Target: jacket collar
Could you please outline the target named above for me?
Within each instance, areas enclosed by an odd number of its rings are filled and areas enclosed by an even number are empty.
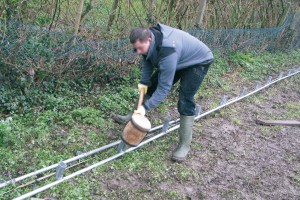
[[[158,27],[159,26],[162,33],[163,33],[163,37],[166,38],[168,38],[171,33],[173,32],[174,28],[171,27],[160,23],[158,23]]]
[[[151,32],[150,31],[151,35],[151,41],[149,49],[147,54],[146,59],[147,60],[151,57],[155,48],[155,37],[153,33]]]

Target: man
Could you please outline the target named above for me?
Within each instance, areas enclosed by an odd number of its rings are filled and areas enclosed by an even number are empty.
[[[188,33],[159,23],[158,25],[150,28],[139,28],[133,29],[130,35],[130,40],[135,51],[139,54],[143,56],[142,67],[142,74],[140,82],[138,86],[139,93],[143,89],[145,93],[145,103],[133,112],[144,115],[153,108],[163,101],[170,91],[173,84],[180,80],[178,108],[180,115],[179,142],[177,147],[173,153],[171,159],[180,162],[185,159],[189,151],[192,138],[192,130],[195,114],[195,109],[194,96],[199,88],[214,58],[210,49],[202,42]],[[117,122],[124,123],[130,121],[132,112],[125,116],[115,115],[114,118]]]

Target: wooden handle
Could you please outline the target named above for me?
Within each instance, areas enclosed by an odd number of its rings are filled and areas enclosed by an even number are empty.
[[[267,120],[257,119],[256,122],[257,124],[268,125],[280,125],[295,126],[300,126],[300,121],[294,120]]]
[[[137,109],[142,105],[144,96],[144,90],[141,90],[139,97]]]

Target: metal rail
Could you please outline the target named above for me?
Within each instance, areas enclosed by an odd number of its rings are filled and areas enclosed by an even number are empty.
[[[32,184],[37,183],[41,181],[51,177],[56,174],[56,172],[52,172],[52,173],[46,175],[42,177],[40,177],[31,181],[28,182],[15,188],[10,190],[3,193],[1,194],[4,195],[17,190],[18,189],[26,187]],[[92,159],[93,158],[88,158],[87,160],[81,161],[80,162],[67,167],[66,169],[70,169],[79,165],[88,161]]]
[[[48,171],[56,168],[60,164],[58,163],[52,165],[38,170],[24,175],[10,180],[2,183],[0,183],[0,188],[2,188],[11,184],[13,184],[19,182],[23,180],[37,175]],[[116,141],[101,147],[81,154],[63,161],[66,165],[67,164],[75,161],[92,155],[100,152],[115,146],[120,144],[123,141],[119,140],[117,141]],[[163,128],[163,125],[160,125],[153,128],[148,132],[151,133],[152,133]],[[172,125],[174,123],[173,121]]]
[[[59,165],[57,164],[53,164],[53,165],[43,168],[31,173],[21,176],[17,178],[14,178],[10,180],[0,184],[0,188],[4,187],[11,184],[16,183],[30,177],[32,177],[55,168]],[[66,164],[86,157],[102,151],[112,147],[120,143],[120,141],[118,141],[101,147],[96,149],[79,155],[68,159],[63,161]]]
[[[224,107],[234,103],[260,91],[273,84],[287,78],[297,74],[300,73],[300,68],[293,70],[295,72],[290,71],[288,75],[283,77],[282,78],[280,74],[279,76],[280,77],[272,82],[270,82],[263,86],[255,87],[257,88],[253,91],[245,95],[241,96],[237,98],[234,98],[230,100],[226,103],[222,104],[219,106],[211,110],[200,115],[195,117],[195,120],[199,120],[198,119],[210,114],[211,113]]]
[[[15,199],[24,199],[30,197],[58,184],[69,179],[86,172],[94,168],[104,164],[136,149],[144,145],[165,135],[170,132],[171,132],[179,128],[179,125],[177,125],[160,133],[146,140],[141,143],[136,147],[132,147],[116,154],[97,163],[64,177],[61,179],[53,182],[17,198]],[[228,101],[227,102],[227,98],[223,97],[220,106],[217,107],[207,112],[200,114],[195,117],[195,121],[205,116],[222,108],[238,101],[258,92],[259,91],[277,82],[300,73],[300,67],[294,70],[290,70],[286,76],[283,76],[283,73],[281,73],[276,80],[272,81],[272,77],[268,78],[266,85],[262,86],[259,84],[256,85],[255,90],[245,95],[245,87],[239,97],[234,98]],[[0,188],[13,183],[20,181],[26,178],[30,177],[57,167],[58,164],[55,164],[39,170],[9,181],[0,184]],[[120,140],[104,146],[94,150],[69,159],[63,162],[68,163],[88,156],[99,152],[109,148],[117,145],[121,143]],[[160,129],[165,125],[161,125],[149,130],[153,132]],[[179,122],[179,119],[168,122],[172,124]]]

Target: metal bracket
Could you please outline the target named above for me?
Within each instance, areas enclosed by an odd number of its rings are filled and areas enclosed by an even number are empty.
[[[266,84],[270,84],[272,80],[272,76],[269,76],[267,80]]]
[[[202,108],[200,104],[197,104],[196,107],[195,111],[195,115],[198,116],[201,114],[202,110]]]
[[[98,162],[90,166],[84,168],[78,171],[63,177],[63,172],[58,172],[61,170],[57,164],[52,165],[46,168],[52,169],[56,167],[57,169],[56,173],[57,177],[58,178],[62,178],[58,181],[55,181],[33,191],[29,192],[28,193],[18,197],[17,199],[25,199],[32,196],[61,183],[62,182],[70,179],[74,177],[96,168],[104,164],[120,157],[125,153],[129,153],[134,150],[159,138],[174,130],[178,129],[181,126],[175,126],[170,129],[168,129],[169,123],[166,119],[164,125],[163,131],[165,132],[157,134],[155,137],[152,137],[144,141],[139,147],[135,148],[128,148],[124,153],[116,154]],[[10,184],[18,182],[28,177],[37,176],[35,175],[49,170],[45,168],[17,178],[12,180],[11,175],[9,172],[9,177],[12,181],[10,181],[5,182]],[[242,97],[237,99],[234,101],[230,100],[226,104],[230,105],[231,104],[248,96],[252,95],[258,91],[251,92],[247,94],[243,94],[246,90],[246,88],[244,88],[242,94],[241,92]],[[106,149],[113,146],[119,145],[120,149],[122,149],[126,145],[122,142],[118,141],[115,142],[104,146],[105,148],[102,149]],[[220,108],[210,110],[202,114],[205,116],[220,109],[225,106],[220,106]],[[62,169],[65,170],[67,165],[64,163],[68,163],[75,158],[72,158],[62,162],[65,166],[66,167],[62,166]],[[225,94],[222,99],[222,103],[225,103],[227,101],[227,97]],[[179,121],[179,119],[176,120],[171,122],[172,124]],[[200,120],[201,114],[200,116],[196,118]],[[0,187],[4,187],[0,183]],[[283,76],[283,73],[281,73],[281,76]],[[174,137],[168,137],[171,139]],[[98,153],[101,150],[97,150]],[[92,156],[92,153],[88,154]],[[162,126],[159,126],[159,130],[160,128]],[[271,83],[275,83],[275,81]],[[61,174],[61,176],[58,175]],[[123,147],[121,146],[124,145]]]
[[[59,180],[63,178],[63,176],[64,172],[67,167],[67,163],[66,165],[63,161],[59,163],[56,169],[56,179]]]
[[[169,127],[169,122],[171,121],[169,117],[166,117],[164,120],[162,131],[164,132],[168,132],[167,131]]]
[[[239,97],[241,97],[245,95],[248,91],[248,88],[247,87],[243,87],[243,89],[240,94]]]
[[[257,89],[261,88],[261,82],[259,81],[256,82],[255,90],[259,90]]]
[[[9,180],[13,183],[14,183],[14,179],[12,177],[11,173],[9,171],[8,176]]]
[[[221,100],[220,106],[221,104],[221,106],[225,104],[226,103],[228,98],[227,95],[224,95]]]
[[[125,150],[126,144],[122,141],[121,141],[118,146],[117,149],[118,153],[124,152]]]

